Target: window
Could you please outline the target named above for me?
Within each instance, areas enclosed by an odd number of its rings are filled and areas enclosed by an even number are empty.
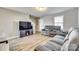
[[[57,26],[61,26],[61,29],[63,29],[63,16],[57,16],[59,17],[55,17],[54,20],[54,25]]]

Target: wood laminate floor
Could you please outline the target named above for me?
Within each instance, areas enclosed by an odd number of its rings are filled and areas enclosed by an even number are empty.
[[[34,51],[35,47],[36,47],[41,44],[43,45],[44,44],[50,40],[51,39],[53,38],[51,37],[45,36],[41,34],[34,34],[26,37],[13,39],[8,41],[10,42],[9,43],[10,51]]]

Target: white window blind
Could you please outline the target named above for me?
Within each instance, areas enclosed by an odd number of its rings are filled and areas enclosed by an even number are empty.
[[[54,25],[56,26],[60,26],[62,30],[63,28],[63,16],[56,16],[58,17],[54,17]]]

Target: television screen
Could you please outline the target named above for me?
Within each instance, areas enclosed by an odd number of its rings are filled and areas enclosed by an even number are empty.
[[[19,24],[19,30],[21,30],[32,29],[32,27],[31,22],[26,22],[20,21]]]

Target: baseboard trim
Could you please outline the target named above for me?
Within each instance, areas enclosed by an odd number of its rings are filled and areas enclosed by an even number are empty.
[[[19,38],[19,36],[10,36],[12,37],[8,37],[7,40],[9,40]]]

